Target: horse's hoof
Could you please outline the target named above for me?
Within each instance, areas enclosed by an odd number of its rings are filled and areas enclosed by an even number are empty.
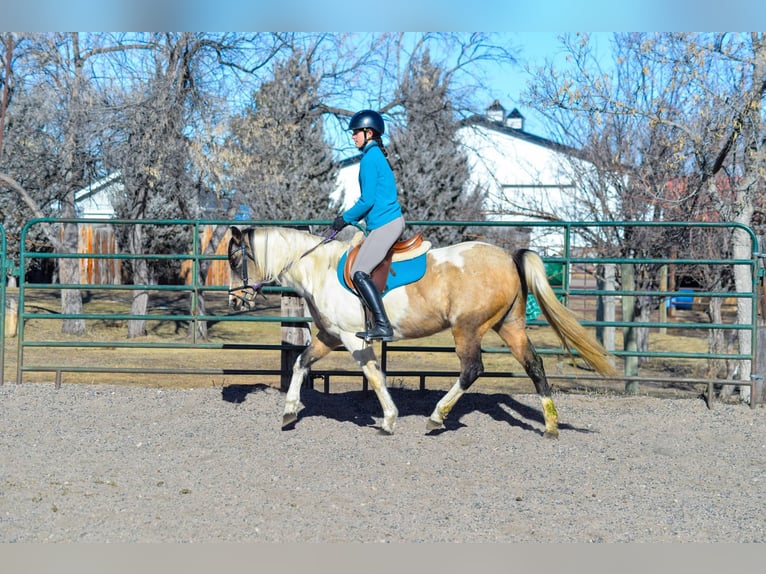
[[[295,413],[286,413],[283,415],[282,426],[283,430],[284,428],[288,427],[297,421],[297,414]]]
[[[393,430],[387,430],[382,427],[378,429],[378,435],[385,436],[391,436],[394,434]]]
[[[439,422],[436,421],[428,417],[426,425],[427,432],[438,430],[442,428],[443,428],[443,423]]]
[[[559,434],[558,430],[554,431],[545,431],[543,435],[544,438],[549,439],[556,440],[559,438]]]

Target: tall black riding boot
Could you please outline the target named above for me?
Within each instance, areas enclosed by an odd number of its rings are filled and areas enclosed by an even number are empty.
[[[352,278],[355,285],[363,301],[370,310],[372,314],[375,324],[369,331],[356,332],[356,336],[368,341],[375,339],[386,341],[393,341],[393,331],[384,309],[381,296],[377,288],[368,274],[362,271],[357,271]]]

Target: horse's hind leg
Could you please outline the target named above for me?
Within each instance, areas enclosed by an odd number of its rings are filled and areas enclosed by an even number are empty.
[[[320,331],[312,340],[310,345],[299,355],[293,367],[293,371],[290,383],[288,388],[283,416],[282,427],[284,428],[295,422],[297,418],[298,407],[300,402],[300,392],[303,380],[310,366],[329,353],[336,347],[340,345],[340,341],[324,332]]]
[[[542,359],[529,339],[525,330],[516,323],[505,323],[497,332],[508,346],[514,356],[519,362],[533,382],[537,392],[541,399],[543,414],[545,422],[545,429],[544,437],[549,438],[558,438],[558,414],[551,395],[551,389],[546,376]]]
[[[457,402],[483,372],[483,364],[481,356],[481,334],[473,333],[468,336],[454,329],[455,348],[461,362],[461,371],[457,381],[437,404],[427,421],[427,431],[437,430],[443,426],[444,420]]]

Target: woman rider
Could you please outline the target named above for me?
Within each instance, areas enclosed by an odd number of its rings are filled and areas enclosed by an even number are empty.
[[[387,341],[393,340],[393,331],[385,311],[380,293],[370,277],[371,272],[383,259],[405,228],[405,222],[398,199],[395,178],[387,159],[387,154],[381,140],[386,127],[380,114],[372,110],[361,110],[351,118],[348,129],[352,131],[352,138],[356,146],[362,153],[359,172],[360,196],[355,204],[334,220],[331,228],[337,232],[347,225],[357,223],[364,218],[368,234],[361,246],[351,270],[352,280],[365,305],[369,308],[375,323],[369,330],[356,333],[358,337],[368,340],[377,339]]]

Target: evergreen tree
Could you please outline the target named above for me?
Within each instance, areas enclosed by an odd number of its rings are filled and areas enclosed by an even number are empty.
[[[470,186],[468,160],[457,139],[458,124],[448,94],[448,84],[442,70],[430,60],[429,53],[425,54],[411,66],[399,90],[405,113],[406,124],[403,129],[391,128],[391,162],[396,176],[405,217],[408,221],[425,220],[459,221],[484,219],[481,209],[486,192]],[[467,226],[427,227],[425,233],[434,244],[441,245],[461,241],[472,237]]]
[[[325,141],[322,114],[318,101],[318,78],[311,72],[308,60],[298,52],[275,67],[273,80],[263,84],[255,95],[252,108],[232,122],[228,161],[231,169],[233,184],[241,201],[250,207],[252,218],[265,220],[331,218],[329,196],[335,185],[337,169],[333,161],[331,148]]]

